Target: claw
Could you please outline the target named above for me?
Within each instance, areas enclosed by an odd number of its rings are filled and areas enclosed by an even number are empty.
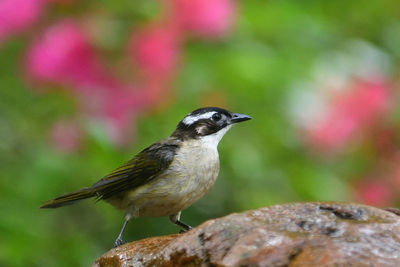
[[[183,229],[181,229],[179,233],[181,234],[187,232],[191,230],[193,228],[191,226],[187,225],[187,228]]]
[[[120,238],[119,238],[115,241],[114,246],[114,248],[119,247],[121,245],[125,244],[126,242]]]

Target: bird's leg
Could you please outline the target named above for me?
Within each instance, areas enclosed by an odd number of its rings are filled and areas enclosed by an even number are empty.
[[[169,218],[171,222],[183,228],[180,232],[181,233],[188,231],[192,229],[192,227],[186,224],[181,221],[180,220],[181,211],[176,214],[170,215]]]
[[[124,230],[125,230],[126,226],[129,221],[129,219],[125,219],[123,226],[114,244],[114,248],[119,246],[125,243],[122,238]]]

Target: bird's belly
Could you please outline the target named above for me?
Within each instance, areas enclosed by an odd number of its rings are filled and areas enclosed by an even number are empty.
[[[185,209],[205,195],[211,188],[214,184],[218,175],[219,169],[219,161],[217,152],[210,153],[210,151],[201,151],[201,153],[189,155],[185,153],[180,153],[165,173],[155,179],[150,183],[139,188],[127,195],[124,201],[128,207],[128,211],[133,217],[142,216],[169,216]]]

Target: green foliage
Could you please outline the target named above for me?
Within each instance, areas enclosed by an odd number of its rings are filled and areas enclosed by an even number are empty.
[[[92,184],[145,147],[171,133],[179,120],[190,111],[207,103],[224,104],[232,110],[253,116],[253,120],[234,127],[220,143],[221,172],[217,183],[208,196],[183,213],[182,220],[194,226],[214,217],[273,204],[295,201],[332,200],[345,201],[351,199],[348,180],[364,171],[373,158],[361,155],[355,159],[348,158],[340,162],[321,159],[306,149],[295,126],[288,115],[287,103],[292,83],[309,77],[316,59],[329,51],[337,49],[347,40],[361,39],[374,44],[393,57],[396,66],[399,62],[399,5],[397,0],[385,1],[267,1],[239,1],[236,27],[228,38],[210,42],[204,42],[193,39],[186,45],[184,61],[175,84],[174,95],[168,106],[140,117],[135,142],[127,147],[115,148],[97,126],[88,126],[89,134],[85,147],[78,153],[63,155],[56,152],[49,144],[49,127],[56,119],[74,114],[76,104],[67,93],[40,94],[23,78],[21,59],[27,46],[27,37],[19,37],[3,44],[0,50],[0,181],[0,266],[88,266],[98,257],[111,248],[123,221],[123,214],[104,203],[85,201],[74,206],[53,210],[40,210],[39,206],[47,199]],[[95,1],[99,9],[107,10],[128,25],[128,18],[137,23],[149,19],[159,7],[154,1]],[[175,233],[179,230],[165,218],[140,218],[127,225],[126,240],[135,240],[146,237]],[[125,41],[127,30],[122,29],[119,38]]]

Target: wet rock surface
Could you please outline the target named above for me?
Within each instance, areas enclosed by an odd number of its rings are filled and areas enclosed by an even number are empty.
[[[294,203],[268,207],[237,214],[233,214],[206,222],[186,233],[152,238],[136,241],[110,250],[95,262],[94,266],[400,266],[400,210],[392,209],[384,210],[363,205],[344,203]]]

